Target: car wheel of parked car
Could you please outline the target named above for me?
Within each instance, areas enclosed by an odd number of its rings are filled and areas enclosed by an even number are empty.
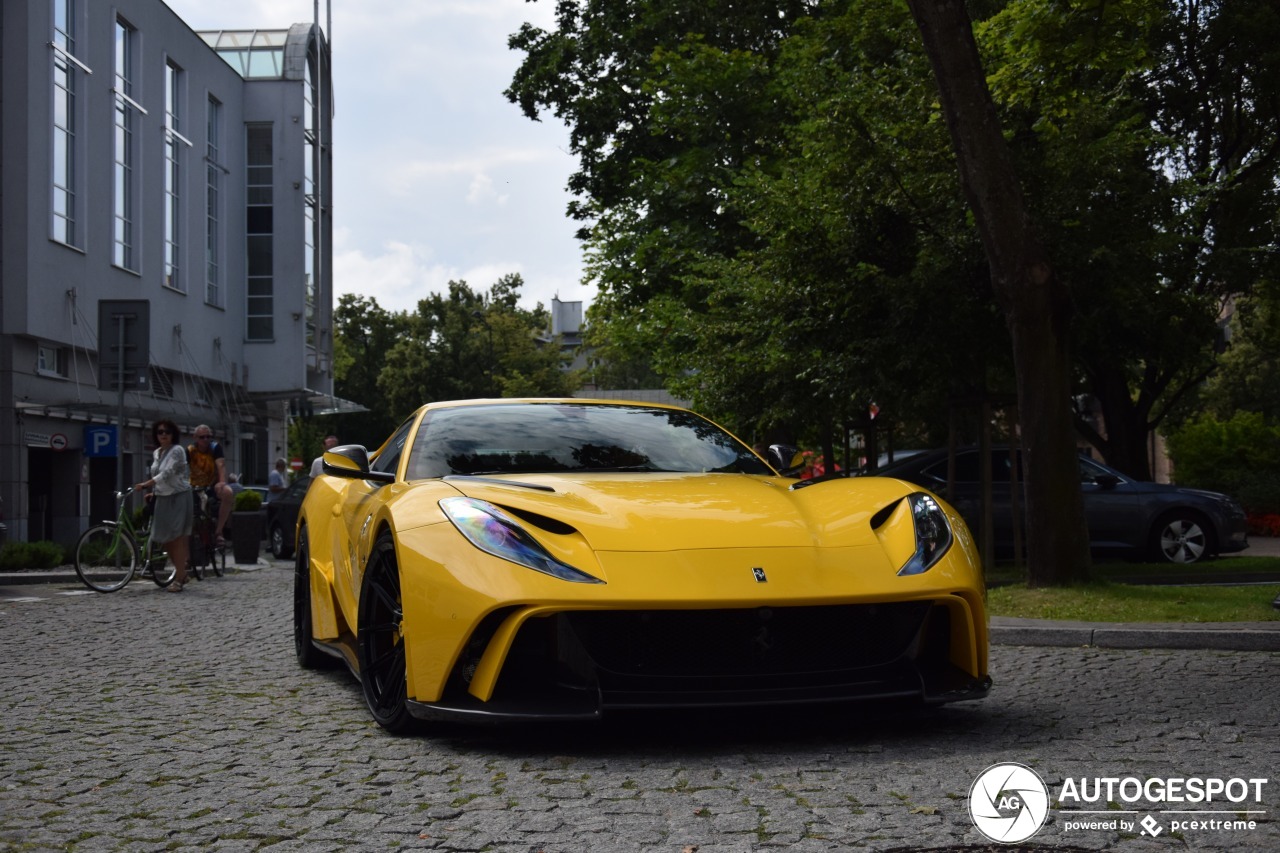
[[[1195,563],[1207,558],[1214,553],[1213,535],[1205,521],[1194,513],[1183,510],[1165,515],[1156,524],[1152,539],[1152,554],[1157,561],[1181,564]]]
[[[406,658],[404,638],[400,631],[403,620],[398,563],[395,554],[395,542],[390,533],[384,531],[377,540],[365,572],[358,609],[358,655],[362,688],[367,706],[378,724],[392,733],[405,733],[414,728],[416,723],[407,710]]]
[[[279,524],[273,524],[268,533],[268,537],[270,549],[273,556],[278,559],[288,559],[293,554],[293,546],[291,540]]]

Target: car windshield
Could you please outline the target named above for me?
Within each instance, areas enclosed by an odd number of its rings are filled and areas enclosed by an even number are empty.
[[[759,474],[773,473],[749,449],[707,420],[687,411],[642,406],[563,403],[514,403],[443,408],[427,413],[412,445],[407,475],[410,480],[456,475],[605,471],[732,472]]]

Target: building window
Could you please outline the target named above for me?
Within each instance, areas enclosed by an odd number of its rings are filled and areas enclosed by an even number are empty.
[[[77,190],[79,178],[75,162],[77,154],[77,94],[81,87],[81,76],[91,73],[90,69],[76,57],[76,0],[55,0],[53,7],[54,16],[52,48],[53,76],[51,183],[52,193],[50,238],[72,246],[83,246],[77,223]]]
[[[136,270],[135,219],[136,189],[135,185],[136,133],[140,116],[147,113],[133,98],[135,68],[136,32],[126,21],[118,19],[115,28],[115,119],[113,197],[113,263],[126,269]]]
[[[221,164],[220,149],[222,115],[220,102],[210,96],[207,109],[206,152],[206,218],[205,241],[205,300],[209,305],[222,306],[222,293],[219,261],[221,249],[221,185],[224,168]]]
[[[45,344],[40,344],[37,348],[37,371],[40,375],[64,378],[69,378],[69,353],[68,348]]]
[[[311,67],[316,54],[312,51],[305,66],[303,91],[304,97],[304,256],[303,260],[305,281],[304,302],[305,332],[306,345],[314,350],[317,346],[318,265],[317,260],[317,248],[320,244],[318,205],[319,194],[316,176],[319,168],[318,95]]]
[[[246,124],[246,188],[247,192],[246,227],[247,297],[246,302],[246,339],[252,341],[268,341],[273,339],[274,287],[273,272],[274,234],[273,221],[273,126],[265,123]]]
[[[181,291],[186,289],[180,273],[182,220],[181,189],[183,184],[182,157],[182,147],[192,145],[182,134],[182,86],[184,81],[182,70],[171,62],[167,62],[165,68],[165,98],[166,106],[164,143],[165,157],[165,197],[164,220],[165,242],[164,285]]]

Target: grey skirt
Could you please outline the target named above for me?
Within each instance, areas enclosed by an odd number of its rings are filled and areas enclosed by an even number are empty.
[[[166,543],[191,534],[193,521],[193,500],[191,491],[185,491],[175,494],[154,497],[153,542]]]

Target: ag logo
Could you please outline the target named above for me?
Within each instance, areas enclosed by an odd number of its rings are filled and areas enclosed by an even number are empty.
[[[1038,774],[1026,766],[1015,763],[1000,763],[987,768],[975,781],[969,793],[969,813],[976,827],[990,840],[1001,843],[1017,843],[1030,838],[1038,832],[1047,818],[1049,807],[1048,789]]]

